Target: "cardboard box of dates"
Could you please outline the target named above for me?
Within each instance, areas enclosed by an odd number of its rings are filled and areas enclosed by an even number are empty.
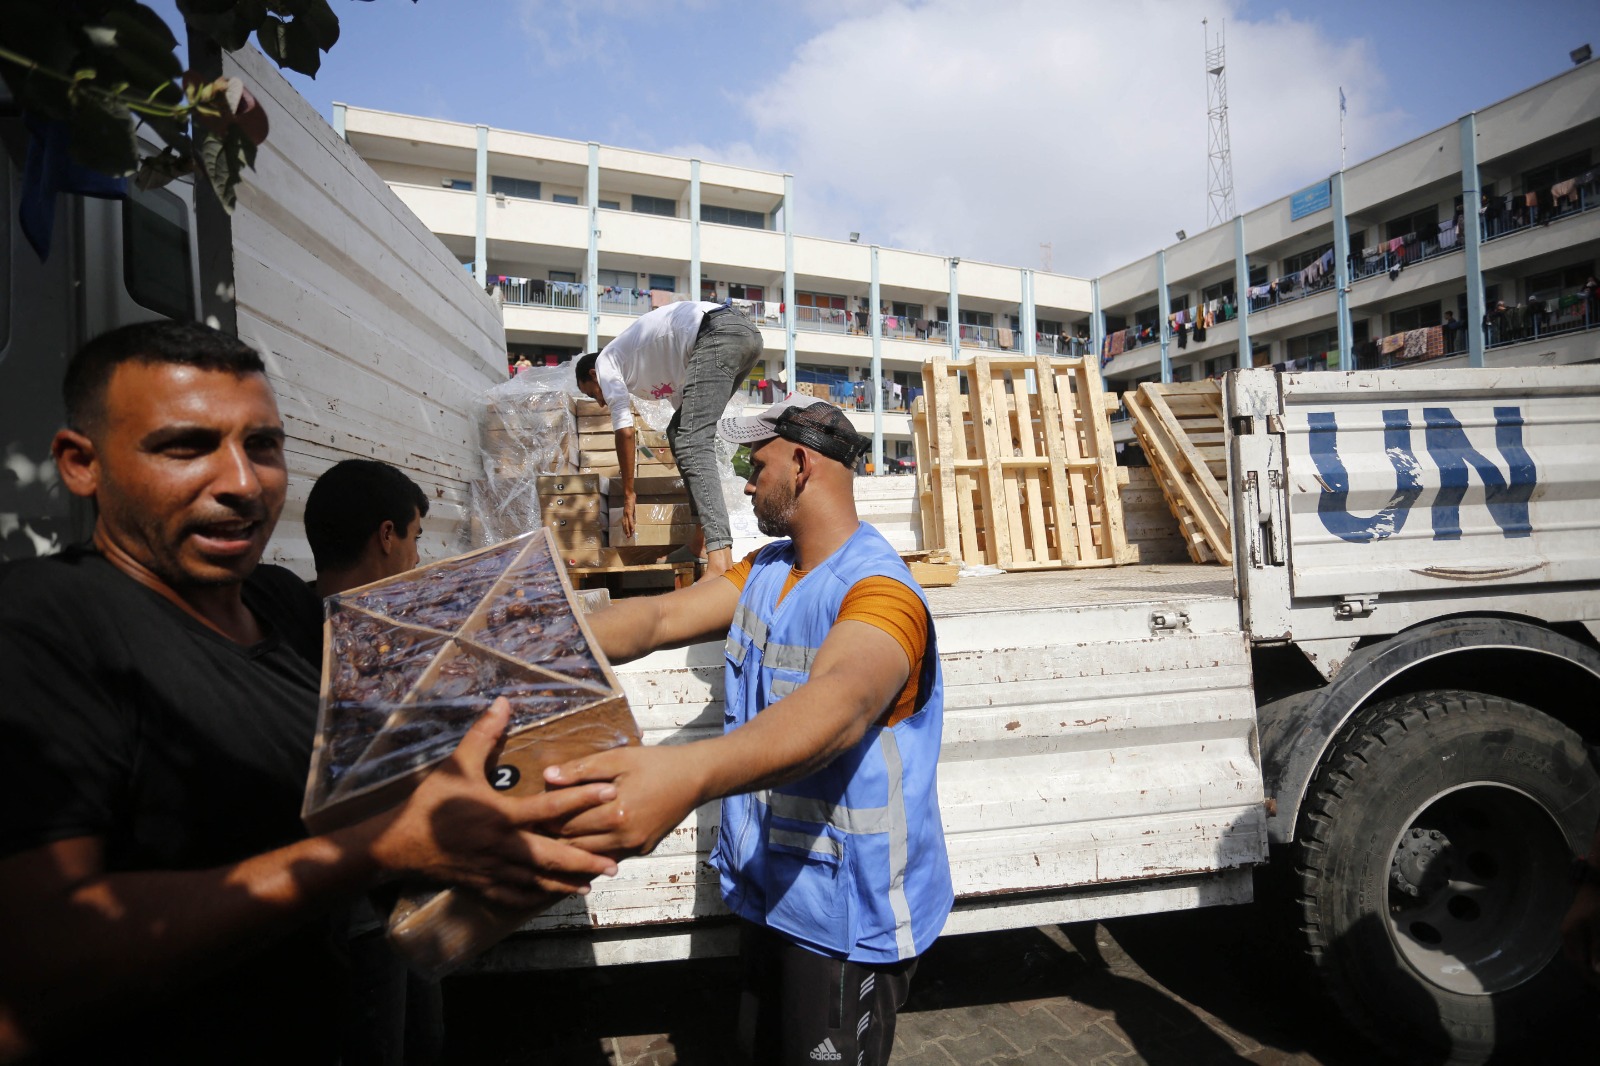
[[[515,795],[542,791],[544,767],[584,753],[638,742],[638,730],[612,669],[594,642],[548,530],[541,528],[521,537],[347,591],[326,601],[323,684],[318,728],[302,813],[307,826],[317,833],[362,819],[398,804],[431,768],[449,757],[472,724],[498,695],[509,699],[512,713],[502,749],[489,775],[492,786]],[[529,916],[490,906],[471,894],[439,889],[404,898],[391,919],[390,933],[415,966],[442,973],[513,930]]]

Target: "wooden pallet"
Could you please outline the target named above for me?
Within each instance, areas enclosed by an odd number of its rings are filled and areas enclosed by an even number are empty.
[[[924,366],[925,402],[914,405],[912,423],[918,458],[919,495],[926,548],[943,548],[969,565],[988,565],[1010,570],[1106,566],[1133,561],[1124,533],[1107,400],[1096,365],[1084,359],[982,356],[962,362],[939,358]]]
[[[614,599],[633,594],[653,592],[669,584],[672,589],[688,588],[695,583],[696,564],[692,561],[679,563],[666,562],[613,566],[577,566],[567,568],[576,590],[587,590],[601,588],[608,589]],[[624,583],[627,578],[652,577],[651,587],[631,588]]]
[[[1145,383],[1122,397],[1132,418],[1135,433],[1148,458],[1169,508],[1177,521],[1192,561],[1231,564],[1231,505],[1228,497],[1225,422],[1219,385],[1215,380],[1167,384]]]

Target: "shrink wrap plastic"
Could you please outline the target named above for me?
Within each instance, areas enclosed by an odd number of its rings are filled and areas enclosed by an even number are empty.
[[[542,791],[544,766],[589,752],[638,742],[638,730],[614,674],[595,644],[546,530],[539,531],[331,597],[325,602],[324,686],[302,817],[315,833],[360,820],[399,803],[432,767],[451,756],[462,737],[496,697],[507,697],[513,713],[489,780],[495,788],[513,795]],[[428,888],[403,900],[391,920],[391,936],[416,968],[438,974],[452,969],[508,932],[529,915],[509,914],[459,890]]]

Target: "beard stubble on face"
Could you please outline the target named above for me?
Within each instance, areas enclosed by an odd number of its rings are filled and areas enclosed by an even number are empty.
[[[793,517],[797,508],[797,496],[792,479],[781,482],[755,496],[753,500],[753,509],[759,530],[763,535],[775,537],[786,537],[791,535]]]

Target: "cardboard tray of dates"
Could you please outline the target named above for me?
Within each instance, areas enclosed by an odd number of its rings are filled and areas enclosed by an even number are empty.
[[[323,682],[317,733],[301,816],[314,833],[357,821],[398,804],[430,769],[451,755],[461,738],[496,696],[506,696],[513,709],[505,740],[489,780],[496,788],[517,795],[542,791],[544,766],[590,751],[638,742],[638,730],[614,673],[594,641],[548,531],[542,528],[517,538],[347,591],[326,600]]]

